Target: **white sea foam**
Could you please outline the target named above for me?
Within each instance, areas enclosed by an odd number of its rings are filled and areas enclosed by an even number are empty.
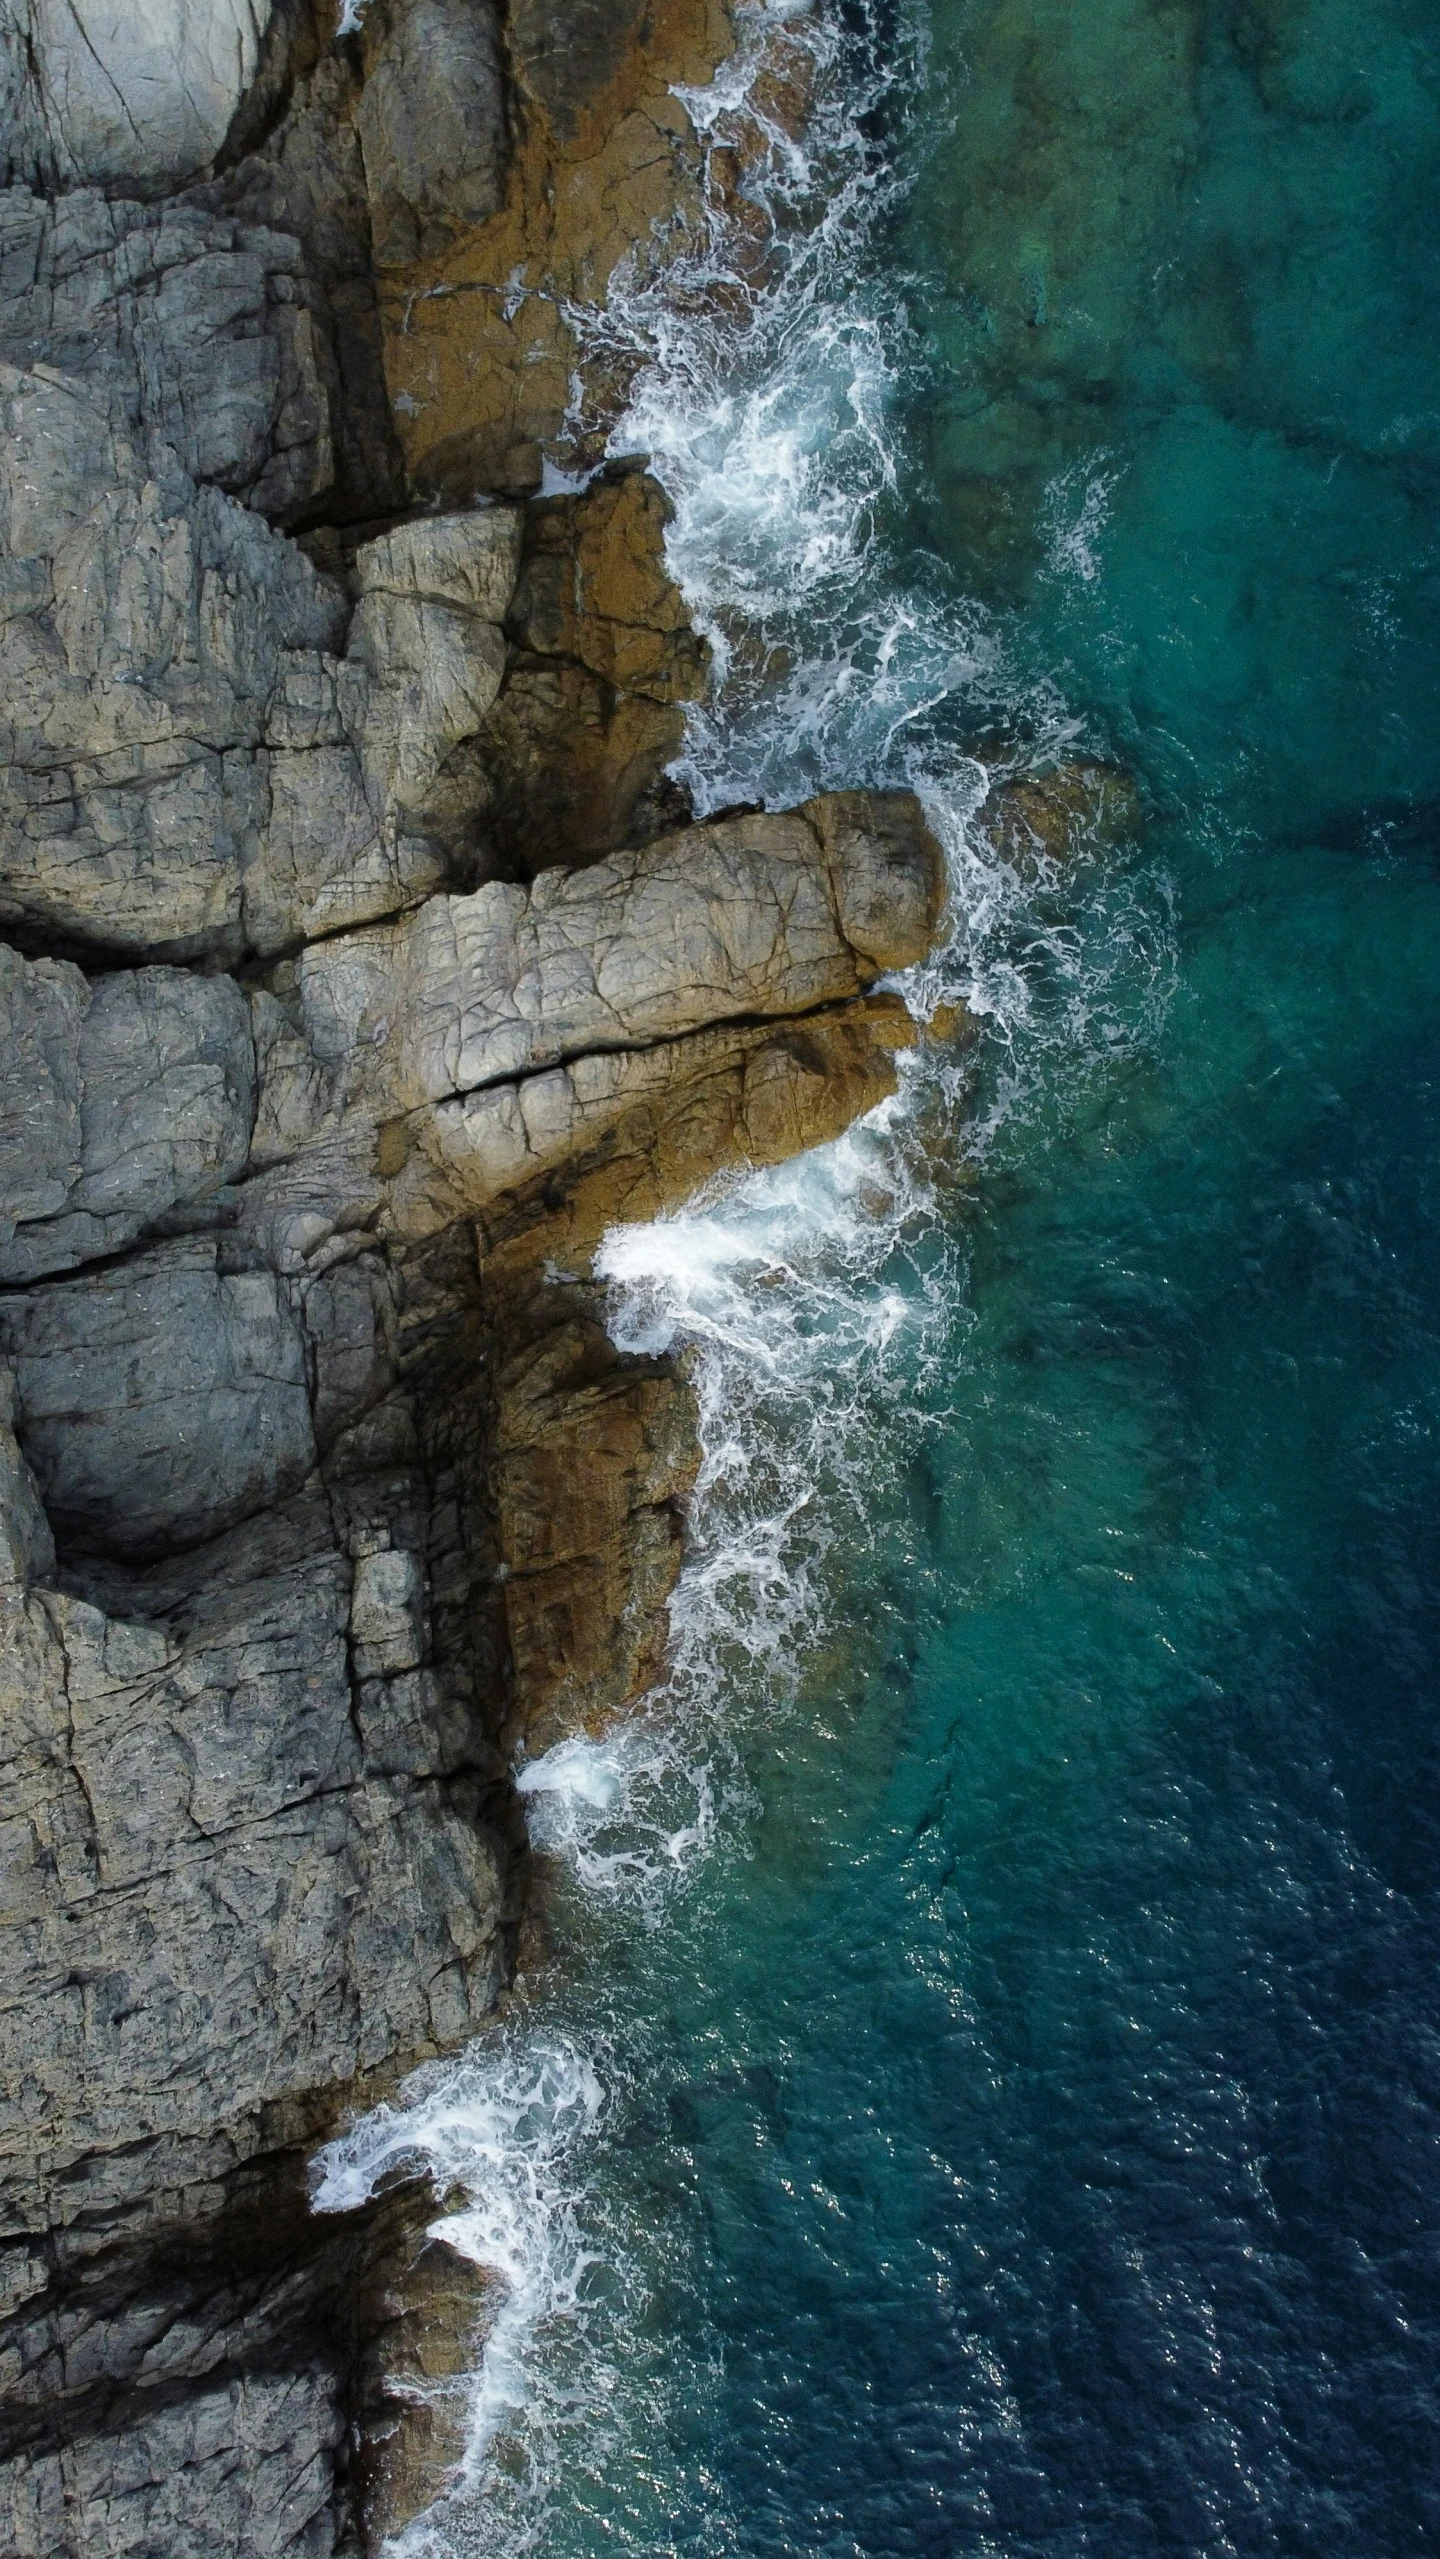
[[[583,2315],[583,2286],[593,2255],[580,2228],[581,2185],[574,2161],[601,2114],[604,2095],[592,2059],[567,2040],[523,2032],[475,2047],[456,2067],[420,2075],[401,2106],[382,2105],[320,2154],[313,2200],[318,2211],[348,2210],[400,2175],[424,2173],[452,2208],[430,2226],[435,2235],[492,2278],[494,2305],[465,2395],[467,2452],[456,2487],[461,2497],[476,2480],[500,2430],[530,2406],[534,2393],[533,2359],[541,2329]],[[436,2547],[438,2526],[425,2526],[402,2538],[407,2551]]]
[[[605,313],[572,312],[579,333],[627,356],[635,389],[613,449],[647,451],[675,506],[669,561],[716,658],[712,697],[693,712],[679,771],[702,811],[742,798],[787,803],[828,784],[908,782],[920,790],[949,860],[952,906],[943,948],[899,984],[918,1019],[958,1000],[988,1027],[993,1064],[983,1114],[957,1108],[969,1065],[940,1045],[903,1060],[900,1094],[835,1143],[777,1169],[714,1185],[679,1214],[609,1234],[597,1258],[616,1344],[640,1352],[684,1352],[697,1388],[703,1449],[663,1686],[620,1733],[562,1743],[517,1772],[531,1835],[593,1907],[655,1926],[717,1848],[744,1832],[746,1740],[781,1715],[825,1622],[835,1542],[863,1538],[879,1492],[937,1409],[937,1351],[957,1338],[957,1254],[936,1196],[1025,1097],[1037,1040],[1101,1048],[1126,1034],[1108,984],[1153,964],[1146,917],[1111,917],[1104,937],[1046,915],[973,825],[992,775],[954,744],[953,704],[1022,712],[1043,753],[1076,735],[1058,693],[1020,687],[985,616],[896,576],[882,527],[897,475],[892,409],[913,355],[895,285],[869,254],[898,184],[870,140],[875,110],[913,73],[914,40],[894,31],[868,46],[784,0],[739,12],[737,51],[709,90],[680,93],[701,136],[743,152],[747,200],[768,230],[764,257],[738,253],[718,189],[702,246],[656,282],[622,278]],[[585,2188],[585,2150],[627,2068],[621,2034],[600,2049],[516,2026],[418,2083],[320,2156],[317,2204],[344,2209],[402,2170],[423,2170],[451,2206],[436,2230],[496,2280],[498,2299],[469,2393],[469,2452],[455,2492],[404,2538],[407,2552],[520,2551],[543,2533],[548,2483],[577,2430],[614,2425],[622,2308],[600,2306],[597,2256],[622,2300],[633,2273]],[[814,96],[803,140],[758,105],[759,75],[778,45],[805,52]],[[1066,516],[1074,572],[1091,574],[1104,504],[1087,486]]]

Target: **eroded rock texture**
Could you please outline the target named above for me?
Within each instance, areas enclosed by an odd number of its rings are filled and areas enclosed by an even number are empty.
[[[414,2190],[333,2224],[306,2211],[305,2154],[353,2108],[484,2025],[507,1984],[526,1877],[513,1756],[624,1710],[657,1675],[696,1451],[684,1379],[613,1351],[584,1272],[605,1225],[677,1201],[719,1166],[772,1161],[837,1131],[891,1088],[912,1023],[875,981],[927,949],[943,894],[938,852],[914,800],[857,793],[699,826],[666,771],[707,664],[664,565],[665,499],[638,463],[538,501],[541,453],[594,463],[620,385],[598,374],[567,426],[575,348],[565,297],[601,298],[621,256],[655,263],[701,216],[698,147],[672,83],[706,75],[727,42],[710,2],[493,10],[482,0],[374,0],[343,41],[311,0],[7,1],[0,39],[0,1481],[0,2545],[34,2558],[357,2552],[424,2503],[455,2448],[452,2413],[413,2394],[465,2360],[483,2304],[427,2239]]]

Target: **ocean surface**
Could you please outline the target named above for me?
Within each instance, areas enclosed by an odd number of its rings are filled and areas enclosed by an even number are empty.
[[[979,1048],[932,1044],[893,1103],[838,1145],[605,1246],[616,1339],[690,1347],[707,1448],[665,1688],[612,1743],[571,1745],[523,1771],[557,1953],[500,2030],[321,2158],[319,2202],[342,2206],[403,2165],[432,2175],[447,2236],[497,2275],[498,2313],[467,2389],[471,2455],[451,2497],[405,2539],[412,2553],[736,2554],[736,2559],[1139,2559],[1232,2553],[1387,2559],[1440,2547],[1440,14],[1413,0],[952,0],[875,14],[828,5],[746,15],[738,59],[691,108],[714,141],[743,147],[763,256],[717,225],[688,272],[620,296],[603,326],[641,365],[617,450],[647,449],[677,503],[671,558],[718,653],[684,766],[701,807],[864,780],[921,788],[953,861],[952,934],[910,998],[970,1004]],[[1018,878],[975,824],[990,777],[1080,751],[1123,766],[1141,794],[1134,829]],[[804,141],[776,102],[810,93]]]

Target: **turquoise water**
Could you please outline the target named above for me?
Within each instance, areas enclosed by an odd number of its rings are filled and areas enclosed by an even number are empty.
[[[722,644],[722,693],[692,741],[692,775],[713,805],[756,779],[777,798],[841,774],[921,782],[955,854],[958,932],[939,974],[982,1010],[978,1089],[940,1056],[875,1130],[611,1251],[617,1333],[696,1345],[709,1451],[669,1690],[630,1741],[532,1774],[564,1965],[507,2037],[347,2156],[361,2183],[398,2151],[428,2159],[470,2252],[506,2270],[516,2317],[483,2376],[473,2476],[428,2530],[446,2551],[1042,2556],[1267,2553],[1386,2559],[1440,2545],[1440,564],[1440,23],[1407,2],[939,0],[924,25],[856,26],[823,47],[821,148],[777,177],[791,264],[749,338],[715,350],[640,313],[658,351],[635,418],[678,497],[675,558]],[[966,817],[980,782],[967,750],[996,734],[1108,752],[1137,775],[1146,811],[1135,840],[1036,888],[997,876]]]

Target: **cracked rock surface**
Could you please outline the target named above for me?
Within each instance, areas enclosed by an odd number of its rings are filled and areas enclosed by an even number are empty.
[[[533,496],[570,392],[562,298],[698,215],[697,145],[672,85],[721,57],[725,24],[709,5],[542,7],[375,0],[342,42],[312,0],[0,0],[0,1636],[0,2546],[31,2559],[324,2558],[374,2547],[433,2494],[457,2444],[405,2391],[472,2354],[480,2294],[424,2237],[428,2196],[411,2187],[331,2223],[306,2209],[306,2155],[352,2111],[485,2027],[510,1982],[528,1872],[511,1756],[624,1711],[657,1675],[696,1457],[693,1399],[671,1368],[615,1353],[584,1273],[606,1224],[673,1204],[720,1167],[773,1161],[835,1133],[889,1090],[914,1025],[881,980],[929,947],[943,894],[939,853],[913,798],[856,792],[698,825],[666,771],[707,663],[664,565],[665,499],[633,461],[557,498]]]

